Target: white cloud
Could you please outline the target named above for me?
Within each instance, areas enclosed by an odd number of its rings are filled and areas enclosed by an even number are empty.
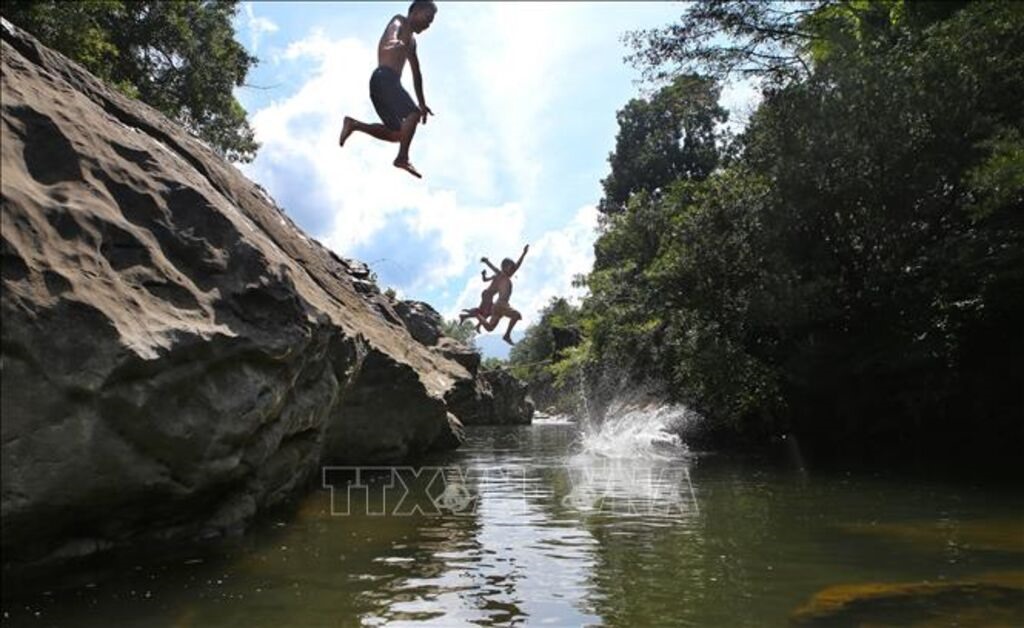
[[[369,73],[376,64],[375,37],[331,38],[319,30],[287,46],[281,61],[306,70],[308,78],[295,92],[255,112],[250,119],[262,146],[258,159],[244,170],[263,184],[287,207],[316,196],[323,206],[304,209],[318,214],[312,222],[328,225],[313,234],[343,255],[374,241],[378,233],[400,221],[415,234],[436,244],[445,254],[424,259],[418,281],[398,288],[413,294],[420,290],[441,290],[473,271],[481,254],[499,258],[519,251],[527,235],[529,213],[540,210],[527,204],[543,161],[543,135],[558,80],[560,51],[585,37],[585,33],[558,36],[555,24],[564,23],[565,6],[493,4],[469,6],[445,5],[450,23],[443,36],[437,24],[420,37],[420,52],[428,102],[437,115],[418,129],[410,155],[427,179],[417,180],[391,166],[397,147],[357,133],[340,149],[336,143],[343,115],[376,122],[368,94]],[[545,280],[528,289],[521,278],[523,313],[561,288],[569,289],[570,273],[587,271],[592,235],[580,238],[578,213],[564,229],[576,240],[553,234],[535,236],[531,264],[557,263],[559,273],[535,275]],[[303,199],[280,198],[281,192],[295,185],[295,170],[302,171]],[[448,49],[449,67],[441,66],[438,51],[431,48],[431,34]],[[527,31],[553,43],[544,49],[522,34]],[[445,310],[464,305],[463,294],[456,303],[437,305]],[[571,240],[584,252],[565,250]]]
[[[398,145],[380,142],[361,134],[353,135],[342,149],[336,143],[342,120],[345,114],[367,121],[377,120],[367,95],[368,69],[373,67],[375,51],[357,39],[330,40],[320,31],[287,47],[284,59],[317,64],[311,78],[292,96],[256,112],[251,119],[262,147],[260,157],[251,168],[254,178],[273,180],[273,171],[283,165],[306,164],[309,189],[318,191],[328,202],[322,209],[332,224],[324,233],[315,234],[335,249],[343,253],[368,242],[393,219],[402,216],[419,235],[432,235],[447,254],[443,259],[425,260],[426,285],[433,285],[460,274],[467,263],[482,248],[504,247],[523,230],[523,208],[517,203],[482,205],[461,203],[458,193],[450,187],[435,187],[428,181],[417,180],[391,166]],[[430,132],[441,134],[433,120],[419,130],[413,144],[412,157],[425,174],[450,171],[451,177],[479,171],[482,179],[494,179],[494,166],[475,152],[474,142],[456,129],[447,139],[424,137]],[[418,147],[432,140],[454,148],[471,167],[461,168],[451,155],[424,152],[424,160],[416,160]],[[450,117],[458,116],[453,106]]]
[[[585,206],[578,210],[571,221],[562,229],[545,233],[536,243],[531,245],[529,266],[525,263],[517,275],[522,289],[517,286],[517,293],[513,298],[519,302],[517,306],[523,313],[527,324],[534,322],[532,317],[556,295],[572,299],[583,296],[584,290],[572,287],[572,280],[576,275],[588,273],[593,265],[593,244],[596,233],[598,212],[594,206]]]
[[[480,108],[479,122],[485,126],[490,137],[487,142],[515,187],[526,197],[531,196],[543,162],[539,155],[546,137],[554,128],[553,120],[565,113],[552,111],[553,97],[559,95],[563,74],[571,70],[565,62],[571,50],[587,44],[587,34],[579,16],[572,17],[572,5],[545,3],[498,3],[487,3],[476,11],[453,14],[453,30],[459,35],[467,70],[461,81],[470,81]]]
[[[565,228],[544,233],[537,241],[530,243],[530,250],[520,270],[514,278],[514,287],[511,303],[524,314],[522,328],[533,323],[538,312],[556,295],[572,300],[583,296],[585,290],[571,286],[575,275],[588,273],[593,263],[593,243],[597,226],[597,209],[591,205],[579,208]],[[454,317],[461,308],[477,306],[484,285],[477,274],[466,282],[456,304],[443,313],[448,317]],[[521,245],[501,250],[489,255],[495,262],[504,257],[516,258],[521,253]],[[505,327],[504,323],[492,333],[504,333]]]
[[[254,55],[257,53],[263,34],[276,32],[280,29],[277,24],[268,18],[256,16],[254,11],[252,2],[245,2],[243,6],[246,20],[245,25],[249,31],[250,39],[250,49]]]

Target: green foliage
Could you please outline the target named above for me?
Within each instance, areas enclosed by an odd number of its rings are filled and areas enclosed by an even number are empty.
[[[688,6],[681,19],[667,27],[630,33],[627,38],[634,51],[631,60],[642,69],[648,79],[658,82],[669,80],[681,74],[703,73],[723,80],[733,75],[766,77],[774,81],[787,80],[806,75],[809,71],[806,58],[807,48],[819,38],[818,33],[804,25],[810,16],[824,16],[835,0],[821,0],[782,2],[749,2],[745,0],[705,0]]]
[[[442,324],[442,332],[444,335],[459,341],[472,348],[476,348],[475,338],[477,333],[474,323],[468,320],[461,323],[458,320],[453,319],[449,320],[444,320]]]
[[[633,100],[619,113],[620,129],[615,151],[609,159],[613,171],[604,181],[606,196],[602,203],[603,216],[600,236],[595,244],[595,266],[585,282],[591,294],[584,306],[586,320],[581,324],[591,337],[594,354],[639,379],[655,378],[670,382],[673,358],[666,340],[675,294],[661,291],[655,283],[655,262],[677,245],[676,223],[686,210],[700,183],[713,173],[729,146],[720,126],[727,116],[718,103],[719,89],[714,81],[686,74],[655,94],[651,101]]]
[[[979,147],[988,151],[988,157],[969,172],[966,179],[974,201],[974,216],[981,219],[991,216],[1002,207],[1013,205],[1017,207],[1024,207],[1024,141],[1020,129],[1005,129],[992,139],[979,143]]]
[[[509,360],[511,365],[522,365],[550,361],[556,355],[556,344],[553,329],[569,329],[576,325],[578,320],[578,310],[563,298],[553,297],[541,311],[539,321],[529,327],[520,341],[511,348]]]
[[[591,345],[589,340],[584,340],[580,345],[568,347],[561,352],[558,359],[554,361],[547,367],[547,371],[553,378],[553,384],[556,389],[563,390],[568,390],[578,386],[580,374],[587,368],[591,355]]]
[[[698,68],[720,78],[736,71],[765,79],[764,100],[735,146],[711,133],[700,145],[719,150],[713,169],[676,171],[672,151],[634,148],[667,145],[678,123],[666,115],[661,129],[643,117],[655,101],[631,101],[620,114],[620,159],[612,159],[605,194],[614,210],[605,212],[580,323],[587,336],[585,359],[621,366],[636,380],[659,379],[722,428],[753,439],[777,430],[795,430],[807,441],[842,447],[882,438],[897,447],[911,439],[958,439],[956,414],[970,413],[1006,442],[1021,442],[1019,382],[1013,374],[1024,370],[1024,136],[1024,5],[1010,2],[962,3],[832,1],[770,4],[706,0],[695,4],[678,25],[634,36],[638,61],[653,78],[688,77]]]
[[[237,0],[132,1],[120,0],[44,1],[10,0],[3,3],[3,16],[33,34],[44,43],[73,59],[129,96],[139,98],[177,121],[232,160],[252,161],[258,148],[244,110],[234,97],[233,88],[243,85],[249,69],[257,62],[234,37],[232,19],[237,10]]]
[[[703,179],[713,171],[720,159],[716,141],[716,128],[727,120],[727,113],[718,103],[720,90],[715,82],[696,75],[678,76],[672,83],[656,92],[651,99],[633,99],[618,114],[619,131],[614,152],[609,157],[611,172],[602,182],[604,196],[598,205],[601,212],[611,214],[622,211],[631,194],[644,190],[653,192],[679,178]]]
[[[590,353],[582,346],[581,311],[564,299],[555,297],[541,310],[539,320],[527,329],[522,339],[511,349],[508,365],[515,376],[527,382],[534,400],[540,407],[557,406],[561,412],[572,408],[578,393],[578,382],[569,380],[567,372],[582,365]]]
[[[947,19],[969,3],[965,0],[793,0],[782,2],[751,2],[747,0],[702,0],[689,6],[679,21],[663,28],[632,32],[626,37],[634,52],[630,58],[651,81],[662,82],[683,74],[702,73],[721,80],[737,75],[756,78],[778,85],[810,78],[814,65],[849,52],[882,52],[873,45],[892,46],[901,33],[920,31],[932,23]]]
[[[484,370],[498,370],[507,366],[507,361],[501,358],[490,356],[491,357],[484,358],[481,363],[481,368]]]

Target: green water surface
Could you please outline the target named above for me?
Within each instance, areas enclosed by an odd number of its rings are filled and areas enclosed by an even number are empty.
[[[1016,588],[1024,568],[1024,500],[1015,489],[990,489],[968,482],[908,480],[904,477],[801,471],[796,465],[759,463],[669,449],[642,457],[621,459],[582,454],[576,425],[568,422],[542,421],[525,427],[470,429],[468,446],[437,462],[443,475],[419,468],[405,479],[420,492],[411,496],[385,472],[367,475],[371,496],[335,487],[333,510],[330,489],[313,491],[293,512],[264,521],[237,543],[160,564],[123,564],[115,576],[67,589],[3,601],[4,626],[390,626],[394,625],[665,626],[784,626],[798,620],[814,625],[1024,625],[1024,589]],[[423,497],[444,491],[446,509],[434,511]],[[806,606],[819,593],[833,605]]]

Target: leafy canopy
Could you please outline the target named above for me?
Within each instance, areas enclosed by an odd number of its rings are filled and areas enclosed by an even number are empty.
[[[60,0],[6,0],[1,7],[4,17],[33,34],[44,44],[61,52],[130,96],[139,98],[180,123],[231,160],[247,162],[254,158],[258,147],[244,110],[233,94],[233,88],[243,85],[249,69],[257,62],[235,38],[232,21],[239,3],[235,0],[81,0],[72,2]]]
[[[1019,375],[1024,368],[1024,139],[1024,3],[830,0],[759,3],[724,0],[703,0],[690,5],[677,24],[631,35],[634,62],[661,87],[651,98],[631,100],[619,113],[620,130],[604,187],[601,227],[592,271],[583,282],[591,291],[578,316],[586,357],[569,352],[545,371],[553,378],[571,361],[616,365],[637,380],[656,379],[708,418],[709,425],[755,441],[782,430],[798,433],[802,442],[836,449],[942,441],[948,446],[963,445],[963,416],[971,416],[991,451],[1011,451],[1021,445]],[[731,138],[722,131],[717,83],[735,74],[759,79],[764,98],[741,137]],[[531,354],[549,355],[540,335]]]

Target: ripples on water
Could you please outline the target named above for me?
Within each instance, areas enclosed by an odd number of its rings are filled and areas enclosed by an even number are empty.
[[[815,478],[784,466],[768,467],[692,454],[673,432],[694,418],[681,407],[635,406],[613,407],[606,422],[586,430],[564,417],[543,418],[527,428],[474,428],[466,447],[440,463],[472,500],[457,512],[332,516],[329,492],[317,490],[281,521],[265,521],[232,548],[159,566],[121,565],[126,574],[97,584],[4,603],[5,625],[177,626],[492,625],[669,625],[736,626],[786,625],[791,612],[821,589],[841,583],[952,580],[984,572],[1021,569],[1022,548],[1012,543],[1017,532],[1024,541],[1020,494],[993,496],[979,489],[846,476]],[[393,502],[371,504],[382,511]]]

